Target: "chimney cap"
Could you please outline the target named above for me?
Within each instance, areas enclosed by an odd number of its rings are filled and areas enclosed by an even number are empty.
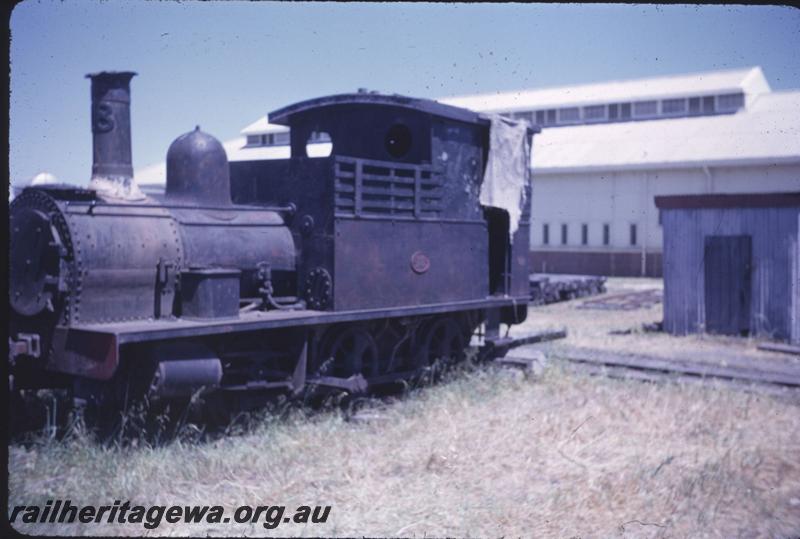
[[[134,76],[138,75],[138,73],[131,71],[98,71],[100,72],[90,73],[85,75],[86,78],[94,79],[95,78],[112,78],[128,76],[130,79]]]

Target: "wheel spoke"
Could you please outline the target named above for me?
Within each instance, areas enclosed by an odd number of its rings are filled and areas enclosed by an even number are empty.
[[[362,328],[352,327],[343,330],[334,340],[326,352],[325,357],[334,357],[334,367],[340,376],[350,376],[354,374],[361,374],[365,376],[372,376],[378,374],[377,355],[377,350],[375,342],[369,332]]]
[[[424,363],[431,365],[437,360],[458,360],[462,356],[465,345],[464,337],[458,324],[453,318],[443,318],[435,321],[429,326],[423,339],[419,353]]]

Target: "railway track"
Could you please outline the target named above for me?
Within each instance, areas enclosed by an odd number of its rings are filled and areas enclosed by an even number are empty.
[[[747,390],[756,390],[760,392],[789,397],[794,401],[800,402],[800,363],[783,362],[783,364],[755,365],[753,361],[743,358],[720,364],[683,358],[663,358],[638,354],[626,354],[559,344],[551,345],[521,346],[509,352],[502,362],[508,365],[540,364],[558,361],[568,370],[607,377],[658,382],[671,381],[686,383],[700,383],[715,382]]]

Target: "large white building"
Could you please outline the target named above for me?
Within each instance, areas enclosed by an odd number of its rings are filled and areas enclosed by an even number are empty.
[[[526,119],[544,128],[534,139],[532,162],[534,177],[532,204],[532,268],[537,271],[618,275],[661,275],[661,220],[653,201],[656,195],[800,191],[800,91],[773,92],[759,67],[742,69],[544,89],[443,98],[438,101],[489,113],[499,113]],[[231,161],[289,158],[288,128],[269,124],[266,115],[243,129],[239,138],[224,143]],[[163,190],[165,171],[164,163],[137,171],[137,179],[144,190]],[[321,139],[313,145],[324,154],[330,144]]]

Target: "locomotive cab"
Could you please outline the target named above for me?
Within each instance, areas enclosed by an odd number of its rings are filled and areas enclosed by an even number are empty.
[[[298,269],[301,289],[310,307],[323,310],[367,309],[387,306],[420,305],[477,300],[493,296],[527,296],[528,209],[526,203],[516,232],[510,237],[508,213],[503,207],[482,206],[480,200],[490,148],[491,119],[474,112],[424,99],[362,92],[324,97],[295,104],[270,113],[270,122],[291,128],[291,159],[281,162],[240,162],[231,164],[233,198],[248,203],[280,204],[289,201],[297,204],[297,215],[292,226],[299,249]],[[329,141],[330,155],[316,158],[309,143],[319,140],[321,134]],[[524,201],[530,189],[526,176],[521,195]]]

